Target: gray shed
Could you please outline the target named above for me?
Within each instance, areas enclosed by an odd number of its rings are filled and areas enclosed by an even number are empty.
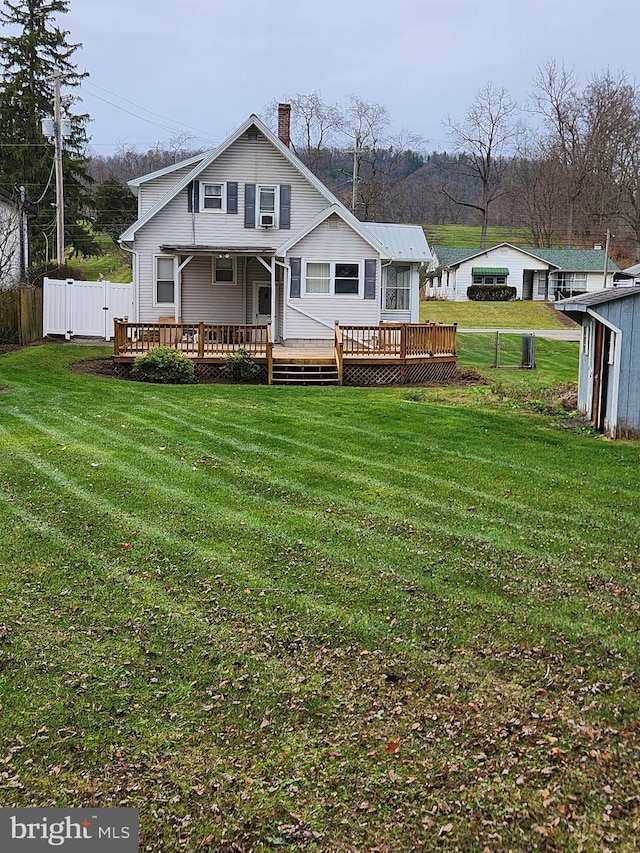
[[[618,286],[573,297],[556,303],[554,308],[565,313],[582,326],[579,367],[578,409],[589,418],[594,427],[612,437],[640,437],[640,286]]]

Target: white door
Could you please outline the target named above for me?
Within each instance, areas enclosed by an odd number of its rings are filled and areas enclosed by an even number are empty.
[[[254,281],[253,284],[253,303],[254,323],[261,325],[271,322],[271,283]]]

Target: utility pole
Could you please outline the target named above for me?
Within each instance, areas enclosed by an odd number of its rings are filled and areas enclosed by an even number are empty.
[[[358,203],[358,191],[359,175],[360,157],[362,149],[360,148],[361,142],[361,136],[359,132],[356,132],[355,140],[355,144],[353,152],[354,156],[353,167],[352,196],[352,213],[357,216],[356,211]]]
[[[62,132],[61,111],[60,82],[62,75],[59,71],[53,75],[54,85],[54,147],[56,190],[56,230],[57,262],[59,266],[63,266],[65,262],[64,251],[65,242],[64,233],[64,205],[63,160]]]
[[[608,258],[610,247],[611,237],[611,233],[609,229],[607,229],[606,234],[605,254],[604,263],[604,267],[603,288],[607,288],[608,264]]]

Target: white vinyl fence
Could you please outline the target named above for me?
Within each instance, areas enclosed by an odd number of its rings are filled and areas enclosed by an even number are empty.
[[[113,337],[114,327],[114,318],[133,318],[133,286],[129,284],[116,284],[106,281],[93,282],[72,280],[56,280],[45,278],[43,284],[43,335],[64,335],[67,340],[74,336],[84,336],[99,337],[109,340]]]

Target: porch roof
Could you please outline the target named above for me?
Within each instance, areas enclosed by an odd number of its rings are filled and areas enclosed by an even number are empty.
[[[226,246],[165,244],[160,247],[163,252],[170,252],[182,255],[221,255],[254,256],[264,255],[271,256],[275,256],[276,252],[273,247],[255,246]]]

